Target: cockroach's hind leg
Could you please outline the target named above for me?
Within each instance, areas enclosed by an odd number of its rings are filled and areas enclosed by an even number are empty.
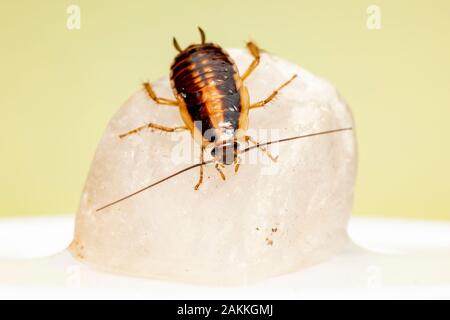
[[[222,179],[223,180],[225,181],[226,179],[226,177],[221,168],[222,167],[223,167],[223,165],[221,166],[219,163],[216,163],[215,166],[215,168],[218,172]]]
[[[144,82],[143,85],[149,97],[154,101],[159,104],[173,106],[178,106],[178,101],[169,99],[158,97],[154,91],[150,83],[148,82]]]
[[[260,54],[261,50],[259,48],[256,44],[252,42],[248,42],[246,45],[250,53],[254,58],[252,62],[247,69],[243,74],[241,77],[242,81],[245,81],[246,77],[247,79],[251,74],[256,68],[259,64],[260,60]]]
[[[270,159],[274,162],[277,162],[278,158],[278,156],[274,157],[266,148],[260,145],[260,143],[255,140],[251,137],[249,136],[245,136],[244,138],[247,143],[250,142],[251,142],[260,150]]]
[[[291,78],[280,86],[275,90],[274,90],[270,96],[265,99],[250,105],[250,107],[248,108],[252,109],[262,107],[267,104],[275,98],[282,88],[283,88],[293,81],[297,76],[297,74],[294,74]]]
[[[127,132],[119,135],[120,138],[124,138],[133,134],[135,134],[141,131],[146,129],[157,130],[165,132],[178,132],[186,130],[188,130],[189,129],[185,126],[172,127],[168,127],[161,125],[153,123],[149,123],[145,125],[134,129]]]
[[[199,179],[197,183],[194,188],[194,190],[198,190],[203,181],[204,169],[204,163],[203,165],[204,159],[204,148],[202,145],[201,149],[200,162],[200,170]]]
[[[203,177],[204,173],[203,169],[204,165],[200,165],[200,172],[198,181],[194,188],[194,190],[196,190],[197,191],[203,182]]]

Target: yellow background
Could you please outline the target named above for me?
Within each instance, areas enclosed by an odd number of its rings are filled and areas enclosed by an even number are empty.
[[[295,62],[334,83],[352,107],[356,121],[359,145],[359,169],[354,212],[358,214],[450,219],[450,123],[450,0],[347,1],[319,0],[300,1],[230,0],[137,1],[51,0],[31,1],[13,0],[0,3],[0,176],[0,216],[75,212],[91,159],[103,130],[110,118],[125,99],[138,89],[142,80],[155,80],[167,73],[175,52],[171,44],[171,36],[176,35],[182,45],[198,41],[197,24],[206,30],[208,38],[226,47],[243,47],[246,40],[254,39],[261,47]],[[371,4],[380,5],[382,29],[377,31],[366,29],[367,7]],[[71,3],[81,6],[81,30],[66,29],[67,8]]]

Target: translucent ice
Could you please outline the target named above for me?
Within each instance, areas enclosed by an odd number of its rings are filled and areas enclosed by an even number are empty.
[[[193,190],[199,175],[198,167],[183,173],[124,201],[100,211],[95,211],[100,207],[174,173],[198,161],[198,145],[192,142],[189,132],[162,133],[146,130],[122,140],[117,135],[150,122],[171,126],[183,125],[177,108],[155,104],[141,89],[124,104],[110,122],[99,144],[90,170],[77,214],[75,234],[70,250],[75,257],[99,269],[146,277],[212,284],[224,284],[245,283],[293,271],[324,260],[338,253],[348,241],[346,229],[351,210],[356,167],[356,149],[354,131],[344,131],[274,144],[269,149],[280,158],[274,164],[256,148],[246,153],[237,174],[231,165],[225,169],[226,181],[221,180],[213,165],[206,166],[204,182],[198,191]],[[282,90],[276,99],[266,107],[249,111],[250,127],[248,133],[261,142],[286,138],[353,126],[351,112],[332,85],[302,68],[285,60],[263,53],[260,65],[246,81],[252,103],[265,98],[279,85],[296,73],[299,77]],[[252,59],[246,50],[228,50],[242,72]],[[173,98],[168,79],[164,78],[153,85],[159,97]],[[189,157],[192,148],[195,152]]]

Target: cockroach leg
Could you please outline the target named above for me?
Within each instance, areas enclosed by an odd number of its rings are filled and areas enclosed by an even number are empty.
[[[277,162],[278,157],[279,156],[275,157],[264,147],[258,142],[251,137],[249,136],[245,136],[244,138],[247,143],[250,142],[251,142],[259,149],[269,157],[273,162]]]
[[[157,96],[149,82],[144,82],[146,83],[143,83],[144,88],[148,94],[150,98],[159,104],[173,106],[178,106],[178,102],[176,100],[172,100],[164,98],[158,97]]]
[[[297,77],[297,74],[294,74],[291,78],[280,86],[275,90],[274,90],[270,96],[263,100],[250,105],[250,109],[252,109],[262,107],[267,104],[274,99],[276,95],[280,92],[280,90],[286,86],[291,82]]]
[[[226,179],[225,175],[222,170],[222,169],[220,168],[224,166],[219,163],[216,163],[215,166],[215,168],[219,173],[222,179],[225,181]]]
[[[165,132],[178,132],[186,130],[188,130],[189,129],[185,126],[172,127],[168,127],[153,123],[149,123],[145,125],[119,135],[120,138],[124,138],[130,135],[135,134],[143,130],[148,129],[155,130],[159,130]]]
[[[237,156],[235,160],[235,165],[234,169],[235,173],[237,173],[240,167],[240,160],[241,162],[240,156]]]
[[[197,183],[194,188],[196,190],[198,190],[203,181],[204,167],[204,148],[202,145],[201,149],[200,162],[200,172],[199,179]]]
[[[256,68],[259,64],[260,60],[260,50],[258,46],[252,42],[248,42],[246,45],[251,54],[254,58],[254,59],[247,69],[243,74],[241,77],[242,81],[246,81],[245,80]]]

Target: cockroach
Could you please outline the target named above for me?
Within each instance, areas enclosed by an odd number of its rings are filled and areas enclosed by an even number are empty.
[[[249,122],[249,111],[265,106],[277,96],[279,92],[296,78],[296,74],[276,88],[266,99],[250,104],[249,93],[244,83],[260,63],[261,51],[255,43],[249,41],[246,45],[254,59],[244,72],[240,74],[235,63],[226,51],[217,44],[206,42],[205,32],[199,27],[201,39],[201,44],[193,44],[182,50],[174,36],[173,44],[178,53],[171,66],[170,81],[175,100],[157,96],[150,83],[146,82],[142,85],[149,96],[156,104],[178,107],[185,126],[169,127],[154,123],[150,123],[119,135],[121,139],[137,133],[143,130],[150,129],[166,132],[176,132],[188,130],[201,149],[199,163],[186,168],[116,201],[97,209],[97,211],[118,203],[171,178],[196,167],[200,168],[199,179],[193,189],[198,190],[203,181],[204,166],[212,163],[222,179],[226,179],[222,169],[226,165],[234,165],[234,172],[238,171],[240,163],[240,155],[256,147],[273,161],[277,161],[265,147],[270,144],[283,142],[316,135],[326,134],[351,129],[347,128],[334,130],[289,138],[264,143],[260,143],[246,133]],[[205,149],[212,145],[211,154],[213,160],[205,161],[204,156]],[[247,144],[252,143],[252,146],[240,151],[240,144],[243,142]]]
[[[158,97],[149,83],[144,83],[144,87],[150,98],[159,104],[178,107],[185,126],[169,127],[153,123],[148,124],[120,135],[123,138],[148,128],[169,132],[176,132],[184,130],[188,130],[201,147],[201,162],[203,162],[205,148],[213,144],[211,154],[215,160],[215,167],[224,181],[225,176],[221,168],[234,163],[236,172],[239,167],[239,141],[258,143],[251,137],[244,134],[248,127],[248,120],[249,110],[259,108],[273,100],[280,90],[294,80],[298,75],[294,75],[273,92],[269,97],[256,103],[250,104],[248,92],[244,82],[256,68],[260,61],[260,49],[252,42],[248,42],[247,46],[254,59],[245,72],[241,76],[235,63],[225,50],[213,43],[207,43],[204,31],[200,28],[201,44],[193,44],[182,50],[176,39],[172,38],[174,46],[179,53],[175,58],[171,66],[170,82],[176,100]],[[203,180],[203,166],[200,166],[200,177],[194,189],[199,188]],[[264,147],[259,148],[264,152],[274,161],[276,160]]]

